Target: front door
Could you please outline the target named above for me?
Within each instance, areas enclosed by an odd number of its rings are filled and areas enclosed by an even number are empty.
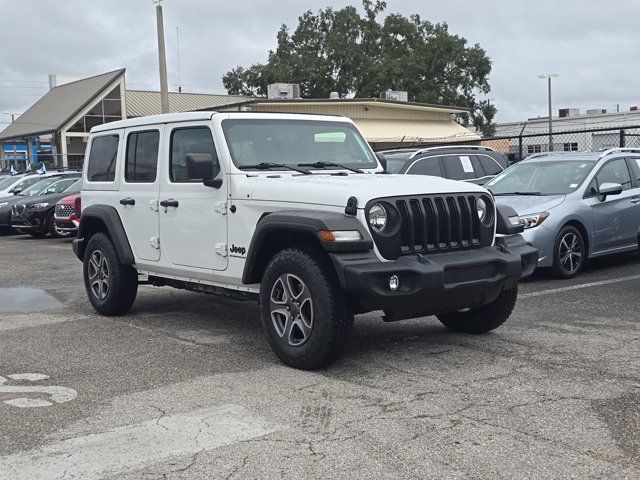
[[[591,192],[589,201],[593,214],[594,221],[595,251],[604,251],[628,246],[637,242],[638,223],[637,219],[638,205],[635,201],[640,192],[632,180],[626,160],[622,158],[617,158],[608,162],[600,168],[589,188]],[[598,186],[606,183],[615,183],[623,185],[623,192],[618,195],[610,195],[602,202],[595,194]]]
[[[157,262],[160,258],[158,206],[159,183],[158,164],[158,159],[163,156],[160,140],[163,136],[164,126],[155,125],[146,127],[130,128],[125,131],[126,138],[124,156],[125,167],[122,171],[120,197],[116,205],[128,236],[129,241],[135,257],[140,260]]]
[[[227,268],[226,244],[227,240],[226,203],[228,192],[228,183],[224,175],[224,165],[218,176],[224,179],[220,188],[205,186],[201,180],[188,179],[186,156],[190,154],[211,154],[215,163],[219,161],[210,122],[191,122],[167,125],[168,133],[165,138],[166,155],[162,156],[166,166],[160,186],[159,204],[160,208],[160,242],[164,263],[174,266],[197,268],[204,270],[223,270]]]

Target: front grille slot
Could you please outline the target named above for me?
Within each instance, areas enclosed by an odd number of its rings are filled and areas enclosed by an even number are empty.
[[[400,217],[400,231],[401,254],[410,253],[434,253],[469,248],[480,244],[481,225],[477,216],[477,200],[475,196],[470,195],[448,195],[398,199],[394,202]]]
[[[75,209],[73,205],[61,204],[57,204],[59,205],[56,205],[55,213],[57,217],[64,218],[68,218],[74,213]]]

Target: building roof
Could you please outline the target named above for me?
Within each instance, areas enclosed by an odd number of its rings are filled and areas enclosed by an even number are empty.
[[[13,138],[47,134],[60,129],[82,110],[100,94],[109,87],[124,74],[125,68],[72,82],[55,87],[48,92],[1,132],[0,133],[0,140],[7,140]]]
[[[171,113],[200,110],[213,110],[230,105],[237,105],[251,100],[251,97],[241,96],[219,95],[210,94],[188,93],[169,92],[169,108]],[[127,117],[139,117],[153,115],[161,114],[161,99],[160,92],[156,91],[126,90],[126,107]]]
[[[344,98],[312,98],[290,99],[284,100],[280,99],[252,98],[244,97],[244,100],[233,104],[229,104],[228,107],[239,107],[257,104],[279,106],[295,104],[302,104],[312,106],[316,105],[337,104],[357,104],[365,106],[375,105],[385,107],[405,109],[424,110],[428,110],[454,114],[461,113],[469,113],[470,109],[463,107],[452,106],[423,103],[398,101],[375,98],[352,98],[348,99]]]

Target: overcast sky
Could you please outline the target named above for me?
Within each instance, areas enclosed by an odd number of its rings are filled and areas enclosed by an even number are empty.
[[[388,0],[388,11],[409,15],[416,12],[429,21],[449,23],[450,31],[481,45],[492,59],[491,92],[488,96],[498,108],[498,122],[517,121],[546,114],[546,83],[536,75],[545,73],[559,73],[553,84],[554,111],[561,107],[598,108],[628,110],[631,105],[640,104],[640,27],[640,2],[636,0],[540,0],[534,1],[494,0]],[[158,89],[155,13],[152,0],[0,0],[3,21],[0,30],[0,112],[23,112],[48,90],[48,73],[90,76],[126,66],[127,87],[131,89]],[[175,89],[178,81],[176,27],[180,29],[181,77],[185,92],[225,93],[220,77],[232,67],[265,61],[269,50],[276,46],[276,33],[282,22],[295,28],[298,16],[306,10],[329,6],[339,8],[349,4],[360,6],[361,1],[321,0],[163,0],[170,88]],[[1,113],[0,122],[8,122],[9,115]]]

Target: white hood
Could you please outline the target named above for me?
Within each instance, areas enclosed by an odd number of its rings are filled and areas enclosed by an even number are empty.
[[[358,205],[361,209],[370,200],[375,198],[429,194],[487,192],[484,188],[471,183],[449,180],[438,177],[410,175],[376,174],[364,174],[332,175],[318,173],[311,175],[281,175],[276,178],[268,178],[268,174],[248,177],[246,183],[251,200],[314,204],[340,207],[345,206],[349,197],[355,196],[358,200]]]

